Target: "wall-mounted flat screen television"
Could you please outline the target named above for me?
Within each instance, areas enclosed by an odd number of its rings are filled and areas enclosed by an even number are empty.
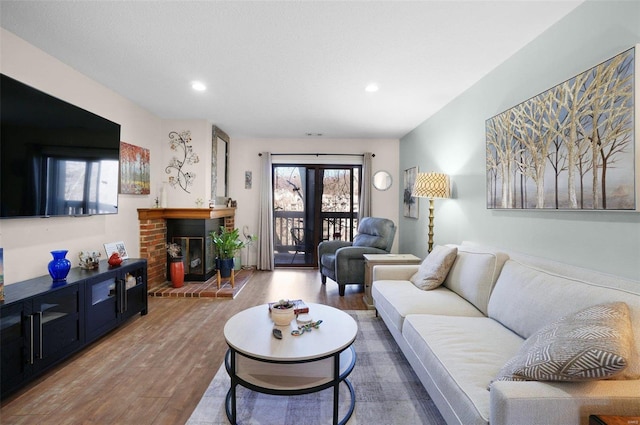
[[[71,216],[79,216],[117,213],[120,133],[120,125],[97,115],[40,91],[0,73],[0,218]]]

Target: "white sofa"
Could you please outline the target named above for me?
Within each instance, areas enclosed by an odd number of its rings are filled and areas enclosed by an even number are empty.
[[[622,279],[546,260],[498,250],[469,243],[457,246],[458,253],[443,285],[431,291],[420,290],[408,280],[420,266],[414,265],[376,266],[373,271],[372,294],[376,309],[448,424],[532,425],[537,424],[587,424],[590,414],[640,416],[640,379],[616,379],[581,382],[495,382],[488,387],[504,364],[515,355],[525,340],[543,326],[566,315],[590,306],[607,302],[622,301],[629,306],[636,350],[625,373],[640,377],[640,282]]]

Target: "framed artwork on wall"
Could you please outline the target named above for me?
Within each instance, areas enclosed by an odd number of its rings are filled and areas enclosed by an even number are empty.
[[[120,194],[129,194],[146,195],[150,193],[150,150],[123,142],[120,142]]]
[[[404,170],[404,181],[403,204],[403,213],[404,217],[417,219],[419,216],[419,208],[418,199],[412,196],[411,196],[415,182],[418,171],[418,167],[411,167],[411,168]]]
[[[618,210],[639,210],[637,196],[639,156],[634,112],[637,104],[634,82],[637,71],[636,46],[580,74],[487,120],[486,125],[486,160],[487,208],[492,209]]]

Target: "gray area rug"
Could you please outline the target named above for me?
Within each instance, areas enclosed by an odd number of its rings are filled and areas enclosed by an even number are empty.
[[[354,387],[356,395],[355,411],[347,424],[354,425],[388,424],[401,425],[445,425],[444,420],[407,362],[381,319],[375,316],[374,311],[346,311],[357,321],[359,329],[354,345],[357,355],[357,362],[349,378]],[[311,425],[332,423],[333,389],[300,396],[276,396],[257,393],[238,386],[237,393],[238,423],[245,425]],[[225,411],[225,399],[230,383],[223,363],[188,421],[187,425],[229,424]],[[340,384],[340,418],[344,417],[350,399],[346,385]]]

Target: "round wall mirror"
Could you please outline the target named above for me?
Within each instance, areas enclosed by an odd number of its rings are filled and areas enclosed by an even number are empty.
[[[378,190],[384,191],[389,189],[392,184],[392,178],[390,174],[386,171],[381,170],[376,172],[373,176],[373,186]]]

